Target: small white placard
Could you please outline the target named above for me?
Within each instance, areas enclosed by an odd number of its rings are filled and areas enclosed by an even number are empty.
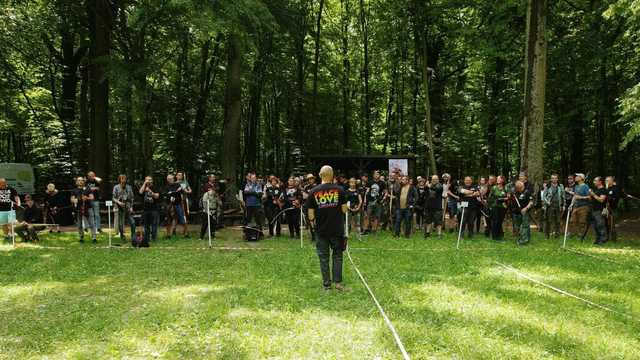
[[[467,208],[468,206],[468,202],[461,202],[460,205],[461,208]]]
[[[111,207],[113,206],[113,202],[109,200],[105,201],[106,208],[107,207]]]

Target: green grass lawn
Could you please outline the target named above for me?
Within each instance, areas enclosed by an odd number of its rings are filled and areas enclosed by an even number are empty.
[[[203,358],[238,359],[392,359],[401,357],[393,338],[346,257],[344,273],[349,292],[322,291],[317,258],[308,239],[301,250],[299,239],[267,239],[256,244],[243,242],[238,230],[226,229],[219,233],[212,250],[196,239],[161,240],[148,249],[105,248],[106,236],[101,237],[99,245],[77,243],[75,234],[46,235],[38,246],[0,246],[0,359],[41,358],[159,358],[180,359]],[[460,252],[455,250],[455,236],[425,239],[417,235],[410,239],[397,239],[382,234],[351,240],[351,254],[395,326],[412,358],[540,358],[603,359],[640,358],[640,244],[629,239],[600,248],[574,241],[569,245],[594,257],[559,250],[560,240],[544,240],[536,235],[531,246],[517,247],[513,242],[495,243],[482,237],[462,243]],[[634,317],[610,313],[538,286],[497,265],[495,261],[509,264],[542,281]]]

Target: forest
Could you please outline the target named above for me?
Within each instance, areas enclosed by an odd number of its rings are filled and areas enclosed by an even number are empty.
[[[195,180],[212,171],[234,181],[248,170],[282,175],[310,170],[308,158],[314,154],[414,154],[420,174],[450,172],[455,176],[497,173],[510,175],[526,169],[537,183],[554,171],[564,175],[577,171],[597,175],[613,174],[628,188],[638,188],[640,137],[640,0],[61,0],[1,0],[0,18],[0,161],[32,163],[41,182],[69,178],[90,169],[112,181],[121,172],[136,180],[150,173],[160,177],[168,171],[183,170]]]

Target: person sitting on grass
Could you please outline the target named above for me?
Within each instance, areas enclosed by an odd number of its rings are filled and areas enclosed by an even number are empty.
[[[42,212],[30,195],[26,194],[25,197],[25,206],[23,214],[23,221],[19,222],[15,227],[15,230],[18,236],[25,242],[35,242],[39,241],[37,233],[39,231],[45,230],[46,226],[41,224],[42,222]]]

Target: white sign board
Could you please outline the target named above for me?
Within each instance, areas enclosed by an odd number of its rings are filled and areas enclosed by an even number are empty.
[[[31,194],[35,193],[34,183],[35,179],[32,166],[30,164],[22,163],[0,163],[0,178],[5,178],[9,186],[15,188],[19,194]]]
[[[408,175],[408,160],[406,159],[389,159],[389,173],[399,170],[400,171],[402,175]]]

